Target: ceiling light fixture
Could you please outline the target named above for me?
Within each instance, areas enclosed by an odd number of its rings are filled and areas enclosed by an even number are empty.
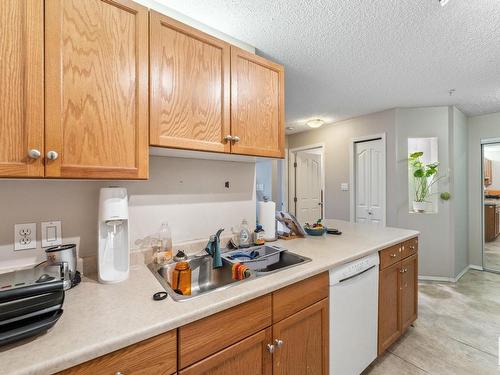
[[[449,1],[450,0],[438,0],[441,6],[444,7]]]
[[[317,128],[321,127],[324,123],[324,121],[320,119],[312,119],[314,120],[307,121],[306,125],[307,125],[312,128]]]

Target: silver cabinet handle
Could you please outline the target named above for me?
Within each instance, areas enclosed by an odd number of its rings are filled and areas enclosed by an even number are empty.
[[[37,159],[41,156],[41,152],[39,150],[35,149],[30,149],[28,152],[28,156],[33,159]]]
[[[284,342],[280,339],[275,339],[275,341],[274,341],[277,348],[281,348],[283,346]]]
[[[231,135],[227,135],[223,138],[224,142],[226,142],[227,143],[233,141],[233,137]]]
[[[268,352],[272,354],[275,352],[275,346],[271,344],[268,344],[267,347]]]
[[[52,150],[48,152],[47,153],[46,157],[50,160],[56,160],[58,157],[59,156],[57,152]]]
[[[114,374],[116,375],[125,375],[119,371]]]
[[[233,142],[235,142],[236,143],[240,141],[240,137],[238,136],[233,136],[233,140],[232,138]]]

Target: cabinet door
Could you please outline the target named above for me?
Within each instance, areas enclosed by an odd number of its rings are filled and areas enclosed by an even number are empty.
[[[178,375],[231,375],[235,374],[242,375],[272,375],[272,356],[267,347],[271,342],[271,327],[259,332],[185,369],[180,371]]]
[[[2,86],[0,92],[0,177],[40,177],[44,175],[43,160],[44,109],[43,88],[43,10],[44,4],[43,0],[2,0],[0,8],[0,81]]]
[[[328,298],[321,301],[273,325],[273,339],[282,341],[281,348],[274,342],[276,347],[274,355],[273,370],[273,375],[328,375]]]
[[[417,255],[412,255],[402,261],[401,266],[401,320],[402,332],[406,330],[417,318],[418,298],[418,283],[417,279],[418,271],[418,260]]]
[[[271,62],[265,59],[235,47],[231,47],[231,136],[240,138],[238,142],[233,142],[232,153],[272,157],[284,157],[284,71],[282,66]]]
[[[224,137],[230,134],[230,46],[226,43],[163,15],[152,11],[150,28],[151,56],[150,137],[150,145],[188,149],[223,152],[230,152],[230,143],[224,141]]]
[[[485,241],[488,242],[495,240],[495,231],[496,233],[495,225],[496,217],[495,219],[496,214],[496,210],[495,206],[489,205],[485,205],[484,210],[485,233]]]
[[[46,161],[46,177],[126,179],[147,178],[148,174],[148,9],[128,0],[52,0],[45,3],[46,27],[46,153],[53,158]]]
[[[401,331],[400,301],[401,295],[400,290],[401,266],[401,262],[398,262],[379,272],[379,306],[378,329],[378,352],[380,356],[400,335]]]

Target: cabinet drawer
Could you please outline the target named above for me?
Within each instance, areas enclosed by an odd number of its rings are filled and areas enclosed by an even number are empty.
[[[106,375],[120,373],[124,374],[145,375],[151,374],[162,375],[170,375],[175,373],[177,365],[176,360],[177,354],[176,350],[177,346],[176,331],[174,330],[116,351],[58,373],[58,375]]]
[[[413,238],[411,239],[406,241],[402,244],[401,249],[401,259],[404,259],[418,252],[418,238]]]
[[[273,324],[311,305],[323,299],[328,297],[329,293],[328,288],[329,279],[328,272],[324,272],[324,273],[317,275],[279,290],[273,293]]]
[[[380,268],[381,270],[386,268],[399,261],[402,259],[402,245],[398,244],[383,250],[379,252],[380,256]]]
[[[179,328],[179,368],[184,368],[221,350],[249,336],[270,326],[271,324],[271,295],[269,294],[213,315]]]

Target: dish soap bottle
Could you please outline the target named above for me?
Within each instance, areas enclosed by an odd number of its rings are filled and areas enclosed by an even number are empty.
[[[177,262],[172,274],[172,289],[177,293],[183,295],[191,295],[191,281],[192,271],[188,262],[187,261],[187,257],[183,251],[179,251],[173,259]]]
[[[240,227],[239,236],[239,247],[242,248],[246,248],[250,247],[251,243],[251,234],[249,228],[248,223],[246,219],[243,219],[243,220]]]
[[[259,246],[265,244],[265,232],[262,226],[263,225],[258,224],[254,232],[254,244]]]

